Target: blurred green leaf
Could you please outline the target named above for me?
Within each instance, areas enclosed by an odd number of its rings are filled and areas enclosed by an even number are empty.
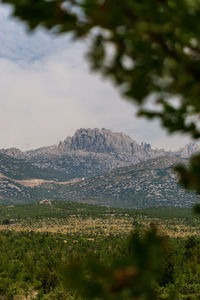
[[[180,179],[180,183],[186,188],[192,190],[197,191],[198,194],[200,194],[200,154],[197,154],[192,157],[188,166],[180,165],[176,166],[174,170],[178,172]]]

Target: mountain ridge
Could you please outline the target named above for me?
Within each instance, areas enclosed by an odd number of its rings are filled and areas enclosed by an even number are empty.
[[[70,180],[71,179],[96,176],[116,168],[134,165],[147,160],[162,156],[184,157],[186,158],[199,151],[200,153],[200,146],[193,143],[187,145],[179,150],[174,152],[161,149],[152,149],[151,145],[143,142],[140,145],[129,136],[123,133],[117,133],[105,128],[101,129],[96,128],[94,129],[87,128],[89,129],[79,128],[72,137],[68,137],[57,145],[49,146],[23,152],[19,149],[15,148],[5,149],[1,149],[0,153],[19,159],[23,159],[28,163],[30,163],[36,167],[43,169],[53,169],[58,172],[65,173],[64,177]]]
[[[109,129],[101,128],[103,129],[93,128],[95,129],[87,128],[80,128],[75,132],[73,136],[69,136],[63,141],[62,141],[57,145],[46,146],[31,150],[26,151],[22,151],[19,149],[14,147],[5,149],[0,149],[0,153],[2,153],[18,158],[25,158],[28,156],[34,156],[48,154],[57,155],[61,155],[67,152],[72,151],[80,151],[98,153],[112,153],[119,154],[126,153],[132,155],[137,154],[141,152],[162,154],[173,154],[174,156],[187,157],[192,154],[196,152],[200,151],[200,146],[197,144],[192,142],[181,148],[179,150],[173,151],[162,149],[153,149],[151,144],[143,142],[139,144],[128,135],[121,132],[113,132]]]

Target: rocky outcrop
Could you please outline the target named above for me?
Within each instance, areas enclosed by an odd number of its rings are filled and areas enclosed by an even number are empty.
[[[150,151],[151,147],[149,144],[143,143],[140,145],[138,144],[127,135],[122,133],[115,133],[110,130],[104,128],[100,130],[99,128],[91,129],[86,129],[82,128],[77,130],[73,137],[67,137],[65,141],[58,146],[63,147],[68,149],[75,150],[82,150],[90,152],[103,153],[126,153],[132,155],[138,152],[143,151]]]

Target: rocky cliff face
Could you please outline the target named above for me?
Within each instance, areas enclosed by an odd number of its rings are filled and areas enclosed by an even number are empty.
[[[115,133],[110,130],[104,129],[82,129],[84,128],[77,130],[73,137],[69,137],[62,143],[60,143],[60,147],[64,147],[68,148],[72,150],[82,150],[90,152],[103,153],[126,153],[130,155],[134,154],[141,151],[150,151],[152,147],[148,144],[143,143],[139,145],[128,136],[122,133]]]

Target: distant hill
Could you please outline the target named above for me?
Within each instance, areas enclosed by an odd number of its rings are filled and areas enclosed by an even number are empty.
[[[191,207],[193,203],[199,202],[199,197],[192,193],[181,188],[177,182],[177,177],[173,170],[172,166],[180,162],[185,163],[185,161],[178,158],[170,157],[160,157],[128,167],[119,168],[92,178],[88,178],[79,182],[61,186],[55,185],[47,185],[45,184],[41,187],[43,190],[48,188],[49,192],[45,197],[52,199],[61,199],[67,201],[77,201],[100,205],[106,205],[115,207],[134,208],[139,208],[163,206],[180,207]]]
[[[100,205],[125,208],[139,208],[163,206],[180,207],[191,207],[192,204],[199,201],[199,197],[192,193],[184,190],[178,185],[176,176],[172,168],[176,163],[185,163],[187,160],[174,157],[160,157],[127,167],[119,168],[113,170],[93,177],[71,180],[63,182],[59,182],[52,180],[45,180],[36,182],[32,180],[18,180],[4,177],[0,178],[0,203],[13,203],[17,204],[34,202],[46,199],[64,201],[72,201]]]
[[[33,188],[31,188],[31,181],[33,182],[32,185],[34,185],[34,183],[46,181],[55,181],[53,182],[70,180],[69,176],[64,172],[59,171],[49,167],[45,168],[40,168],[32,164],[24,159],[19,159],[12,156],[6,155],[0,152],[0,203],[14,203],[19,204],[21,203],[32,202],[36,199],[39,199],[33,195],[35,195]]]
[[[10,178],[15,180],[30,179],[36,178],[37,179],[53,180],[57,181],[68,180],[72,177],[67,176],[65,172],[62,172],[49,167],[43,168],[38,167],[27,161],[26,159],[22,158],[21,159],[0,153],[0,173],[2,178],[2,175]]]

